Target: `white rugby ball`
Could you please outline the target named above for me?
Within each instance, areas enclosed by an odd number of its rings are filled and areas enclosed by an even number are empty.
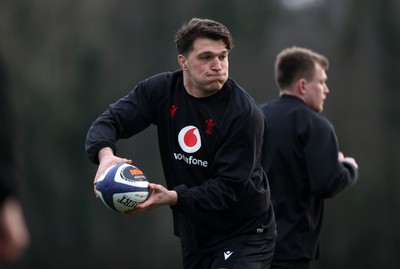
[[[148,182],[145,176],[141,170],[135,166],[125,163],[121,163],[108,168],[98,179],[96,186],[96,192],[102,201],[108,208],[118,212],[123,212],[134,209],[136,205],[145,201],[149,195]]]

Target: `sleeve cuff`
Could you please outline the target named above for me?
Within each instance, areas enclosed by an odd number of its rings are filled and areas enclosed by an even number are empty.
[[[174,190],[176,191],[177,195],[177,203],[174,205],[170,207],[173,209],[178,210],[182,208],[183,208],[184,204],[187,203],[187,190],[188,188],[184,185],[183,184],[175,187]]]
[[[343,164],[348,170],[352,179],[353,179],[353,184],[357,181],[359,177],[359,173],[357,168],[349,162],[343,161]]]

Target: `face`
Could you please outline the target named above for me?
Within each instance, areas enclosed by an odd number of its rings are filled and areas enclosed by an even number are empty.
[[[327,81],[327,76],[325,71],[320,64],[316,64],[315,75],[313,79],[309,81],[305,80],[303,88],[303,99],[305,103],[315,111],[319,113],[323,111],[324,104],[324,100],[326,99],[328,92],[329,94],[329,89],[326,83]]]
[[[193,44],[193,50],[189,52],[187,56],[181,55],[178,56],[178,61],[184,73],[184,84],[187,91],[192,96],[200,98],[209,96],[220,90],[228,78],[229,72],[228,51],[223,41],[221,40],[214,40],[206,38],[197,38]]]

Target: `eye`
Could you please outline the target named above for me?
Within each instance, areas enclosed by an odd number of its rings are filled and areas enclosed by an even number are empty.
[[[205,55],[200,55],[199,59],[206,61],[210,60],[212,57],[210,54],[203,54]]]

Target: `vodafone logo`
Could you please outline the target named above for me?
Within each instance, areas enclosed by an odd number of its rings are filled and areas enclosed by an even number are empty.
[[[183,151],[187,153],[193,153],[198,151],[201,147],[201,139],[199,131],[197,127],[193,126],[186,126],[179,132],[178,139],[179,144]],[[202,160],[198,159],[193,156],[180,153],[173,153],[174,158],[178,161],[182,161],[190,165],[205,167],[208,167],[208,160]]]
[[[183,151],[187,153],[193,153],[199,150],[201,146],[201,139],[199,131],[197,127],[193,126],[186,126],[179,132],[178,139],[179,144]]]

